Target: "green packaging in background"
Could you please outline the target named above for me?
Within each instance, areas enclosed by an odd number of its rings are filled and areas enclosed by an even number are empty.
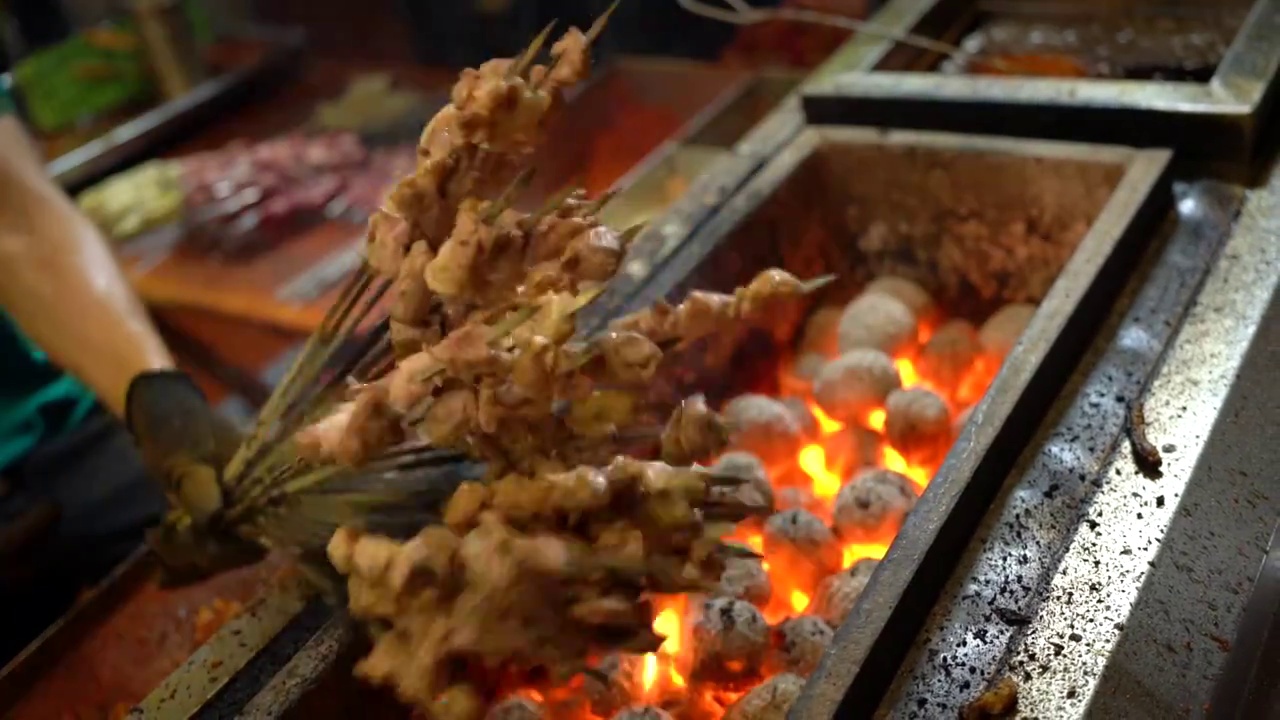
[[[195,41],[201,47],[208,47],[214,40],[213,20],[207,0],[183,0],[184,9],[191,27]]]
[[[28,121],[41,133],[57,133],[72,128],[78,124],[149,100],[155,93],[141,41],[129,22],[105,23],[83,30],[62,43],[37,51],[19,62],[13,69],[14,83],[21,94]]]

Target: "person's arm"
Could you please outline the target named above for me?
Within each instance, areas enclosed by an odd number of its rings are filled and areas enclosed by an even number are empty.
[[[122,272],[103,236],[46,173],[42,162],[16,117],[0,117],[0,305],[32,340],[59,365],[87,385],[110,411],[123,417],[127,387],[140,372],[173,368],[172,358]]]

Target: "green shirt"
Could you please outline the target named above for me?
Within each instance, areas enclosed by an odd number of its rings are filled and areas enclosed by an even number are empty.
[[[70,430],[90,413],[96,402],[91,393],[74,379],[55,367],[44,354],[23,335],[6,313],[0,310],[0,472],[24,456],[43,440]],[[13,103],[5,88],[0,84],[0,116],[13,111]]]

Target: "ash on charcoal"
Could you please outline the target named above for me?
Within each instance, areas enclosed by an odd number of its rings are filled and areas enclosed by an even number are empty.
[[[612,720],[672,720],[672,716],[667,712],[657,707],[645,705],[646,706],[635,706],[626,708],[620,711],[612,717]]]
[[[1061,216],[1049,218],[1032,210],[1028,217],[997,224],[968,209],[955,208],[940,215],[908,223],[896,223],[891,227],[885,222],[858,220],[867,213],[856,206],[849,211],[850,229],[859,235],[858,248],[872,267],[884,272],[916,273],[927,272],[934,288],[941,297],[978,297],[989,300],[1024,301],[1043,297],[1089,226],[1088,221]]]
[[[766,555],[774,562],[787,568],[789,572],[807,575],[809,580],[815,582],[840,568],[841,551],[832,532],[819,517],[806,510],[795,509],[775,513],[766,520],[763,535],[763,544]]]
[[[805,679],[792,673],[782,673],[771,678],[750,691],[727,709],[724,720],[786,720],[788,711],[804,689]]]
[[[885,426],[885,435],[890,444],[912,463],[929,466],[939,463],[949,450],[952,439],[952,424],[948,407],[943,399],[928,389],[919,387],[891,391],[885,402],[886,417]]]
[[[1036,310],[1036,306],[1028,303],[1011,303],[1002,307],[984,322],[978,333],[981,346],[985,352],[1001,361],[1008,355],[1029,323]]]
[[[757,608],[748,602],[733,598],[715,598],[705,602],[692,632],[695,647],[694,676],[702,679],[727,681],[738,678],[753,677],[759,672],[770,646],[770,630],[766,620]]]
[[[584,692],[593,713],[602,717],[607,717],[628,706],[642,689],[636,679],[641,677],[641,660],[640,656],[611,654],[603,659],[593,672],[584,674]]]
[[[891,391],[901,388],[901,379],[892,358],[883,352],[872,349],[858,349],[847,352],[824,367],[814,384],[814,398],[825,413],[835,419],[850,424],[862,424],[871,411],[882,406]]]
[[[899,301],[910,310],[917,321],[931,319],[936,312],[936,306],[930,294],[919,284],[909,279],[894,275],[882,275],[872,280],[863,290],[863,294],[875,294],[886,295]]]
[[[809,615],[789,618],[778,625],[774,632],[774,638],[780,667],[784,670],[806,677],[815,670],[823,655],[832,642],[834,631],[825,621],[818,617]]]
[[[836,306],[824,306],[811,313],[805,327],[798,349],[803,353],[811,353],[819,356],[828,357],[838,354],[837,341],[837,329],[844,308]]]
[[[776,491],[776,501],[775,506],[778,512],[793,510],[802,510],[812,513],[818,512],[822,507],[822,502],[814,496],[811,490],[799,485],[783,487]]]
[[[732,429],[731,443],[734,447],[751,452],[767,463],[783,462],[791,456],[803,438],[800,426],[789,409],[779,400],[761,394],[744,394],[731,399],[722,409],[722,416]]]
[[[821,435],[817,420],[804,400],[798,397],[788,396],[781,399],[782,403],[787,407],[792,414],[806,439],[814,439]]]
[[[764,465],[758,457],[746,451],[731,451],[724,454],[712,465],[711,469],[746,479],[746,484],[711,488],[711,498],[718,500],[734,500],[749,505],[770,508],[774,507],[775,501],[774,492]]]
[[[977,331],[972,324],[962,319],[953,319],[940,326],[929,338],[922,349],[915,364],[920,376],[938,388],[957,388],[981,350]]]
[[[485,716],[485,720],[541,720],[545,717],[542,705],[529,698],[519,697],[512,697],[492,707]]]
[[[812,612],[834,628],[838,628],[848,614],[852,610],[879,562],[878,560],[864,559],[856,563],[849,569],[827,577],[818,585],[811,607]]]
[[[916,319],[909,307],[892,296],[881,294],[864,294],[852,301],[845,309],[841,316],[838,328],[838,348],[843,353],[858,349],[873,349],[892,355],[910,347],[916,338]]]
[[[763,608],[770,600],[772,593],[771,582],[761,560],[750,558],[732,558],[726,562],[716,592],[717,596],[744,600]]]
[[[843,541],[865,542],[890,538],[896,535],[906,516],[915,506],[917,497],[914,485],[907,477],[888,469],[872,468],[858,474],[841,488],[835,500],[833,526]]]

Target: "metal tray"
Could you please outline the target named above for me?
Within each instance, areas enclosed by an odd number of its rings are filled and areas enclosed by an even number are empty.
[[[280,579],[278,587],[264,593],[257,590],[280,563],[218,576],[195,586],[165,592],[157,599],[153,588],[159,573],[158,559],[143,546],[77,602],[75,606],[0,671],[0,717],[24,718],[56,708],[65,715],[96,709],[107,715],[112,709],[85,704],[103,694],[97,687],[89,687],[90,698],[77,697],[73,688],[99,681],[66,673],[104,666],[112,679],[104,681],[120,693],[138,693],[134,697],[112,697],[111,702],[130,702],[164,695],[180,707],[197,707],[250,663],[303,608],[308,596],[305,586],[296,579]],[[171,647],[184,645],[185,629],[194,623],[193,611],[217,598],[239,601],[245,609],[223,625],[190,656],[167,669],[155,666],[156,658],[138,659],[138,645],[145,643],[167,657]],[[176,667],[203,663],[200,682],[176,688],[163,675]],[[165,616],[152,624],[141,611],[129,608],[135,598],[151,594],[149,607]],[[143,687],[130,664],[151,662],[147,676],[157,676],[157,688]],[[69,658],[79,652],[79,659],[68,665]]]
[[[1019,204],[1050,203],[1091,186],[1104,194],[1080,203],[1091,224],[1040,304],[1037,313],[899,535],[792,713],[791,718],[828,718],[853,708],[872,708],[888,684],[941,585],[1038,422],[1043,417],[1145,246],[1170,199],[1166,180],[1171,151],[910,131],[882,132],[866,128],[808,128],[740,190],[628,303],[635,310],[660,298],[676,299],[695,287],[727,291],[772,264],[807,274],[836,271],[840,266],[801,239],[809,221],[840,230],[852,198],[892,222],[892,212],[910,207],[915,197],[900,200],[903,189],[917,188],[921,198],[939,192],[938,172],[954,172],[953,186],[982,188],[971,195],[980,212],[987,205],[995,217]],[[720,366],[700,367],[683,381],[715,398],[752,389],[743,385],[777,376],[773,361],[760,362],[759,347],[749,342]],[[870,261],[853,247],[844,251],[848,275],[863,275]],[[827,246],[853,245],[835,233]],[[756,362],[760,373],[743,368]]]
[[[181,98],[164,103],[113,128],[102,135],[48,162],[46,166],[47,172],[68,190],[80,189],[128,162],[152,153],[163,143],[225,111],[231,105],[245,99],[257,88],[283,78],[297,64],[305,42],[305,34],[301,29],[279,27],[257,26],[236,33],[225,41],[230,50],[246,50],[251,59],[246,63],[231,63],[232,69],[199,84]]]
[[[723,175],[720,169],[733,154],[734,147],[778,105],[800,82],[800,76],[778,72],[765,72],[734,83],[728,92],[717,98],[660,147],[656,148],[640,163],[614,184],[613,189],[617,194],[603,210],[602,219],[613,227],[624,228],[637,223],[647,222],[665,213],[704,175]],[[710,212],[713,208],[704,202],[699,205],[699,212]]]
[[[1141,147],[1171,147],[1195,157],[1239,161],[1252,157],[1272,103],[1280,57],[1280,0],[1257,0],[1208,83],[1160,81],[963,76],[932,73],[939,56],[865,35],[848,43],[805,90],[804,109],[809,122],[882,126],[1118,143]],[[876,24],[897,32],[910,32],[955,43],[980,13],[975,0],[893,0],[875,16]],[[1127,8],[1153,6],[1160,0],[1132,0],[1119,4]],[[911,71],[888,72],[903,66]],[[1103,5],[1100,1],[1074,6]]]
[[[645,161],[614,186],[622,191],[614,201],[616,209],[604,208],[605,215],[621,225],[632,219],[650,218],[630,250],[622,268],[599,298],[580,313],[580,325],[587,327],[616,315],[632,295],[681,248],[692,234],[719,211],[725,201],[801,130],[804,125],[798,91],[784,92],[777,86],[786,80],[765,76],[741,87],[739,92],[708,112],[683,135],[684,142],[672,141],[650,155]],[[662,191],[663,182],[677,178],[686,185],[681,195],[672,202]],[[754,124],[745,121],[745,116],[762,109],[762,99],[772,96],[782,98],[761,118],[752,118]]]

